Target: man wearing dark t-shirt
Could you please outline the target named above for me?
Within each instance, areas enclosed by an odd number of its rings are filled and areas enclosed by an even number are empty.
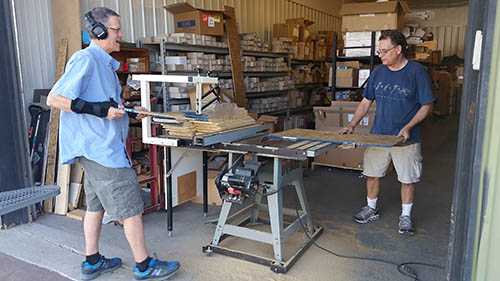
[[[367,147],[364,156],[364,168],[363,173],[367,178],[367,205],[353,217],[357,223],[366,223],[380,218],[377,202],[380,185],[380,178],[384,176],[389,165],[392,160],[401,185],[402,214],[399,218],[398,229],[401,234],[406,233],[413,235],[415,231],[411,218],[411,210],[415,196],[415,184],[420,181],[422,169],[422,158],[420,150],[422,135],[419,124],[432,110],[434,99],[431,89],[431,85],[428,73],[420,64],[406,59],[403,54],[406,44],[406,39],[401,32],[393,30],[387,30],[380,33],[378,54],[383,64],[375,69],[370,76],[362,100],[356,110],[354,117],[348,126],[339,130],[339,134],[349,134],[353,132],[355,127],[367,113],[372,103],[376,100],[376,111],[375,120],[370,132],[371,134],[394,135],[402,137],[405,145],[390,148],[376,147]]]

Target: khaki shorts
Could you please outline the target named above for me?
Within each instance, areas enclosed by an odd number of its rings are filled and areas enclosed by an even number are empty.
[[[419,182],[422,174],[422,159],[420,142],[410,145],[398,147],[392,147],[388,148],[384,147],[369,147],[365,150],[364,157],[364,167],[363,174],[368,177],[381,177],[385,176],[386,171],[392,159],[392,161],[398,177],[398,179],[401,183],[410,184]]]
[[[80,156],[79,160],[85,172],[84,187],[86,197],[87,211],[92,212],[100,211],[104,209],[111,220],[116,221],[123,220],[134,216],[143,213],[143,209],[144,203],[141,197],[137,177],[133,168],[111,168],[103,166],[98,163]]]

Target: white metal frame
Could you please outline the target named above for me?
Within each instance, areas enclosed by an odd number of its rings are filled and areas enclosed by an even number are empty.
[[[141,106],[151,111],[151,106],[150,102],[151,98],[150,82],[159,82],[182,83],[196,83],[196,110],[197,114],[201,114],[202,104],[202,84],[217,84],[219,79],[215,77],[199,76],[161,75],[139,75],[132,75],[132,80],[140,81],[141,91]],[[142,139],[143,143],[153,144],[167,146],[178,146],[178,139],[173,139],[161,137],[152,137],[151,130],[151,117],[142,118]]]

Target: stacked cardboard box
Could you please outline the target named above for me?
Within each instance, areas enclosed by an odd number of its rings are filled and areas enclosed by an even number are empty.
[[[166,91],[169,97],[169,98],[176,99],[180,99],[189,98],[189,92],[193,87],[194,89],[194,84],[188,83],[167,83],[166,87]]]
[[[289,107],[292,108],[299,108],[303,107],[307,105],[309,101],[308,96],[309,96],[308,93],[302,90],[301,91],[297,90],[294,90],[290,92],[289,103]]]
[[[430,40],[432,41],[427,41],[423,42],[415,47],[415,51],[414,55],[416,60],[436,64],[440,64],[442,60],[442,54],[441,50],[437,50],[437,40]]]
[[[295,83],[297,84],[314,83],[320,83],[322,80],[322,72],[321,68],[314,64],[308,64],[306,65],[300,65],[294,66],[293,70],[292,68],[292,73],[295,79]]]
[[[281,76],[277,77],[269,78],[249,77],[245,77],[244,81],[245,87],[247,93],[257,92],[274,91],[281,91],[291,89],[295,86],[293,82],[288,76]]]
[[[252,51],[263,52],[270,52],[271,50],[271,44],[269,44],[269,42],[264,41],[260,38],[258,37],[256,33],[242,33],[244,34],[240,34],[240,46],[242,50]]]
[[[268,78],[252,77],[245,77],[244,79],[245,91],[248,93],[254,93],[270,91],[282,91],[286,90],[293,89],[295,85],[294,81],[288,76],[279,76],[277,77]],[[232,91],[233,89],[233,83],[232,79],[220,79],[219,82],[220,87],[225,90]]]
[[[314,22],[307,20],[303,18],[295,18],[293,19],[287,19],[285,24],[274,24],[273,29],[273,38],[286,38],[292,42],[292,58],[300,60],[312,60],[314,55],[314,43],[311,43],[311,32],[310,27]]]
[[[336,87],[356,87],[362,84],[359,84],[359,80],[360,64],[358,61],[348,61],[344,62],[338,62],[336,70]],[[330,66],[329,73],[329,85],[331,86],[332,84],[333,70]],[[362,75],[367,75],[364,71]]]
[[[217,71],[221,72],[226,71],[230,71],[231,69],[230,61],[224,56],[217,57],[215,54],[206,54],[202,52],[190,52],[186,53],[185,52],[186,62],[183,70],[193,71],[199,68],[210,71]],[[175,65],[175,69],[173,64],[168,64],[167,60],[172,61],[172,58],[180,58],[182,57],[166,57],[167,70],[178,70],[182,67],[179,65]]]
[[[285,61],[284,57],[274,58],[259,57],[249,56],[242,56],[243,67],[243,71],[248,72],[284,72],[289,71],[289,67]]]
[[[291,24],[285,23],[287,24],[274,24],[273,27],[273,38],[287,38],[290,42],[295,42],[299,41],[299,31],[300,27],[298,24],[290,23]]]
[[[147,71],[146,64],[146,58],[142,57],[144,58],[127,58],[126,60],[126,64],[128,65],[123,65],[123,71],[134,72],[145,72]]]
[[[169,43],[184,44],[192,45],[207,46],[223,48],[227,48],[227,43],[220,41],[219,37],[215,36],[208,35],[204,35],[189,33],[181,32],[183,33],[176,33],[162,34],[142,39],[144,43],[158,43],[162,41]]]
[[[248,111],[254,113],[263,113],[286,109],[289,102],[289,97],[285,95],[279,96],[262,98],[248,99]]]
[[[281,38],[273,38],[273,40],[271,42],[271,51],[274,53],[288,53],[293,50],[292,46],[292,42],[289,38],[283,37]]]

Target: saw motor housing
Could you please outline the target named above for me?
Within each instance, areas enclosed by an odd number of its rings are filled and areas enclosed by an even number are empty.
[[[250,165],[249,166],[233,168],[230,173],[226,165],[216,179],[216,185],[221,199],[229,202],[243,204],[246,198],[252,197],[257,191],[259,187],[259,182],[257,176],[257,169],[256,169]]]

